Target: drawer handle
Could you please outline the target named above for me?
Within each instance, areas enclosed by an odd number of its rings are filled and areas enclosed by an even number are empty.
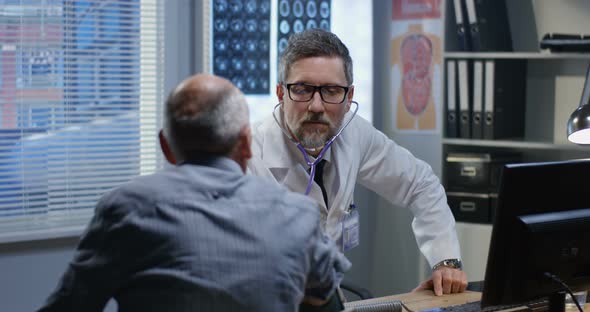
[[[459,208],[461,211],[468,212],[472,212],[476,210],[476,204],[473,202],[461,202],[459,206]]]
[[[461,168],[461,176],[465,176],[472,177],[476,176],[477,171],[475,167],[471,166],[466,166]]]

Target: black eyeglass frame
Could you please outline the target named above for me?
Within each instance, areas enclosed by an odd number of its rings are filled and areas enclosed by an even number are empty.
[[[316,92],[318,92],[323,102],[330,104],[340,104],[344,103],[348,94],[350,87],[341,86],[337,85],[322,85],[318,86],[301,83],[297,83],[285,84],[283,83],[287,90],[289,97],[292,101],[299,102],[307,102],[313,99]],[[335,87],[344,89],[343,99],[339,102],[333,102],[325,100],[322,91],[323,88],[333,88]],[[313,91],[310,96],[308,100],[295,100],[291,95],[291,86],[304,86],[313,88]]]

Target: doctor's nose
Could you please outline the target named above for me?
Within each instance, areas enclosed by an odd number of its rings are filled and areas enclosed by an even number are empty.
[[[321,98],[321,96],[319,92],[314,92],[314,94],[310,101],[308,108],[308,111],[315,112],[323,112],[325,109],[324,104]]]

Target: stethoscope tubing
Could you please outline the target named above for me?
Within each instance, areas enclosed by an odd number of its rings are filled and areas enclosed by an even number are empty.
[[[314,181],[316,169],[316,165],[322,160],[325,154],[335,140],[339,137],[342,132],[349,124],[356,115],[358,111],[360,105],[355,101],[350,101],[356,106],[351,117],[345,123],[334,136],[328,140],[314,161],[311,160],[309,155],[305,149],[300,142],[296,141],[288,132],[283,126],[279,120],[276,115],[276,110],[283,102],[279,102],[273,109],[273,113],[272,114],[277,124],[283,133],[290,141],[294,143],[303,156],[307,164],[310,168],[310,174],[305,193],[305,195],[309,195]]]

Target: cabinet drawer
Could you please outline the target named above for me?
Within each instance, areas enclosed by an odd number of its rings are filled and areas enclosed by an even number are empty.
[[[483,193],[497,191],[501,172],[503,165],[507,163],[517,162],[520,158],[517,154],[498,155],[487,153],[449,153],[445,159],[446,183],[447,190],[454,191],[461,191]]]
[[[447,197],[448,203],[455,218],[459,222],[488,223],[492,223],[497,200],[497,193],[478,193],[456,192],[447,192]]]

